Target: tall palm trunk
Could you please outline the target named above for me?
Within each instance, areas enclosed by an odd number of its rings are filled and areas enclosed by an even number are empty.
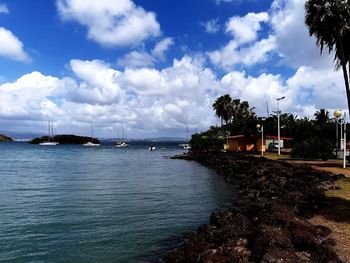
[[[348,76],[347,67],[347,61],[345,57],[342,41],[341,39],[339,40],[338,38],[338,42],[337,40],[339,46],[338,48],[340,55],[341,65],[343,72],[344,79],[346,91],[347,97],[348,107],[349,113],[350,111],[350,90],[349,81],[350,69],[350,65],[349,68],[349,74]]]
[[[350,67],[349,70],[349,74],[348,76],[347,68],[346,64],[343,61],[342,63],[342,67],[344,78],[345,85],[347,97],[348,107],[349,113],[350,111],[350,92],[349,79],[348,77],[350,74]]]

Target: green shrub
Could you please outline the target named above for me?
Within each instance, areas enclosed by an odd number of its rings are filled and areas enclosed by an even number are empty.
[[[292,156],[297,157],[315,159],[319,159],[326,160],[332,157],[333,155],[332,150],[333,152],[333,145],[330,140],[325,139],[323,138],[313,137],[308,139],[307,139],[294,145],[292,149]]]
[[[202,133],[200,134],[196,134],[192,135],[192,137],[190,141],[191,149],[195,150],[208,149],[223,149],[223,144],[225,143],[225,139],[223,136],[213,135],[214,134],[209,135],[205,135]]]

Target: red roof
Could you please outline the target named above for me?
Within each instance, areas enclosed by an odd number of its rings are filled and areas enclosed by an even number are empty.
[[[278,139],[278,136],[268,135],[266,135],[266,138],[269,139]],[[280,139],[283,140],[293,140],[293,138],[289,137],[284,137],[280,136]]]
[[[244,135],[235,135],[233,136],[229,136],[225,138],[230,139],[240,138],[244,137]]]
[[[234,136],[229,136],[225,138],[227,139],[233,139],[246,137],[243,135],[232,135]],[[268,135],[266,135],[265,138],[268,139],[278,139],[278,136]],[[292,140],[294,139],[290,137],[284,137],[280,136],[281,141],[282,140],[287,140],[285,141]],[[251,136],[254,137],[258,137],[256,136]]]

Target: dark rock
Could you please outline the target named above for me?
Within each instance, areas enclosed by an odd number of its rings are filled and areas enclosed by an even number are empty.
[[[332,187],[335,180],[341,176],[335,176],[328,172],[317,171],[308,166],[290,164],[286,162],[276,161],[237,154],[210,151],[200,152],[192,151],[185,155],[181,156],[180,159],[194,160],[214,170],[228,181],[238,186],[238,200],[233,209],[226,211],[216,210],[211,214],[209,224],[200,226],[197,232],[185,238],[183,242],[179,247],[168,254],[162,261],[167,262],[277,262],[341,262],[333,249],[335,243],[333,239],[327,238],[331,232],[328,227],[311,225],[306,219],[312,217],[319,207],[325,203],[324,191]]]

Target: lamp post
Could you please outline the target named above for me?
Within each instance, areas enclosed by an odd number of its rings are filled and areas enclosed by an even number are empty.
[[[280,101],[286,98],[285,97],[284,95],[283,97],[277,98],[276,99],[278,106],[277,114],[278,118],[278,155],[280,155],[280,117],[279,102]]]
[[[261,155],[263,156],[264,151],[263,148],[263,139],[264,135],[263,134],[263,125],[257,124],[256,127],[259,133],[260,131],[262,135],[261,136]]]
[[[341,131],[344,124],[344,128],[343,130],[344,134],[342,135],[341,133],[341,147],[343,144],[343,168],[346,168],[346,115],[345,111],[344,113],[340,110],[336,110],[334,113],[334,115],[336,119],[337,123],[340,123]],[[342,133],[342,131],[340,132]]]
[[[337,118],[335,118],[336,133],[336,155],[337,157],[338,145],[339,147],[338,138],[338,125]]]

